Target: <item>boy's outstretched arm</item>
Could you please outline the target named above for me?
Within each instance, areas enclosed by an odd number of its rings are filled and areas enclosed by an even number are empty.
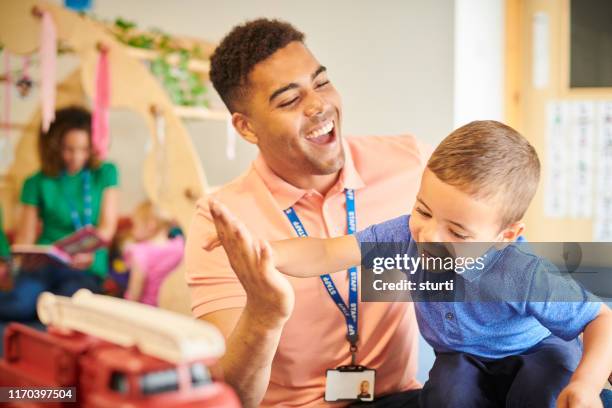
[[[359,245],[354,235],[346,235],[335,238],[317,238],[303,237],[271,242],[273,262],[278,270],[285,274],[297,277],[311,277],[341,271],[361,263],[361,253]],[[216,209],[213,214],[216,222],[228,228],[234,228],[237,221],[225,206],[211,199],[210,206]],[[220,245],[219,237],[210,237],[204,245],[204,249],[211,250]]]
[[[271,242],[277,269],[288,275],[299,277],[309,277],[342,271],[354,266],[359,266],[361,259],[361,250],[354,235],[346,235],[341,237],[331,238],[315,238],[305,237]]]
[[[612,341],[612,310],[602,303],[600,311],[596,318],[587,325],[583,333],[584,350],[582,358],[568,385],[560,394],[557,401],[557,408],[588,407],[601,407],[599,395],[607,379],[612,371],[612,349],[610,345]]]

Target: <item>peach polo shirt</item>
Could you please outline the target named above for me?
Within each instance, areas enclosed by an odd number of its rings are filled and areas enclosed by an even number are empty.
[[[345,164],[336,183],[324,197],[316,191],[303,190],[288,183],[271,171],[261,156],[257,157],[248,171],[212,194],[244,222],[254,235],[269,240],[286,239],[297,235],[282,210],[293,206],[310,237],[327,237],[343,235],[347,232],[344,188],[355,189],[357,229],[361,230],[370,225],[410,212],[418,190],[420,179],[430,151],[411,136],[365,136],[344,139]],[[295,291],[295,308],[284,328],[272,366],[270,382],[261,407],[312,407],[327,405],[323,400],[326,370],[350,363],[349,346],[345,338],[347,327],[343,316],[318,277],[303,279],[288,277]],[[412,303],[365,303],[359,302],[359,337],[357,363],[377,370],[375,392],[377,396],[420,387],[415,378],[417,359],[417,326]],[[190,289],[193,315],[197,318],[218,310],[244,307],[246,298],[243,288],[234,273],[222,248],[207,253],[201,248],[203,238],[214,230],[206,200],[200,200],[189,231],[186,248],[187,280]],[[347,303],[348,295],[348,273],[338,273],[332,276],[342,297]]]

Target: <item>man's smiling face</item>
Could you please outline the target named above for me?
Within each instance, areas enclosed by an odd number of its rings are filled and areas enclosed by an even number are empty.
[[[340,170],[344,164],[344,153],[341,141],[341,105],[340,96],[328,78],[326,70],[301,42],[294,41],[255,66],[248,76],[249,90],[248,95],[245,99],[244,108],[254,139],[267,163],[282,176],[286,172],[313,175],[325,175],[332,174]]]

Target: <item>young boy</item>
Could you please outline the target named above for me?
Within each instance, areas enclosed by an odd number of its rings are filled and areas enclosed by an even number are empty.
[[[488,251],[489,257],[480,271],[474,269],[455,275],[467,295],[485,290],[484,297],[498,300],[494,302],[415,302],[415,308],[421,334],[436,351],[436,360],[421,395],[421,405],[425,407],[555,407],[594,407],[601,406],[599,394],[612,369],[612,311],[577,285],[554,275],[541,275],[546,262],[509,243]],[[273,262],[281,272],[298,277],[316,276],[358,265],[368,254],[362,252],[369,244],[401,243],[410,257],[433,257],[428,243],[475,243],[515,242],[525,228],[521,220],[537,188],[540,166],[535,150],[524,138],[510,127],[494,121],[471,122],[456,130],[439,145],[430,158],[411,214],[370,227],[353,235],[327,239],[303,238],[274,242],[271,249],[267,243],[252,240],[245,228],[218,203],[211,201],[211,210],[222,243],[227,248],[238,240],[251,242],[250,255],[256,262]],[[503,295],[493,294],[495,285],[483,284],[488,277],[513,284],[502,289]],[[584,332],[584,354],[576,336]],[[207,250],[219,244],[211,238]],[[570,292],[574,296],[571,301],[562,301]],[[505,301],[505,295],[519,295]],[[527,293],[539,296],[534,300]]]

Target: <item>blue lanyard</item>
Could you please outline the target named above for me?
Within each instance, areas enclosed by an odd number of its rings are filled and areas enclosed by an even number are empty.
[[[66,176],[66,171],[63,172],[61,181],[64,197],[70,209],[70,214],[73,225],[76,230],[80,229],[85,225],[92,225],[92,204],[91,181],[91,174],[88,168],[82,171],[83,191],[84,199],[83,203],[84,223],[82,221],[78,211],[74,200],[67,193],[65,188]]]
[[[358,287],[357,268],[353,267],[348,270],[349,276],[349,305],[348,307],[341,297],[330,275],[327,274],[319,276],[330,296],[344,316],[347,324],[347,339],[351,346],[351,352],[353,356],[353,366],[355,362],[356,345],[358,340]],[[356,221],[355,200],[354,191],[350,189],[345,189],[347,220],[347,229],[348,234],[354,234],[356,231]],[[291,207],[284,211],[296,232],[299,237],[306,237],[308,235],[303,225],[294,209]]]

